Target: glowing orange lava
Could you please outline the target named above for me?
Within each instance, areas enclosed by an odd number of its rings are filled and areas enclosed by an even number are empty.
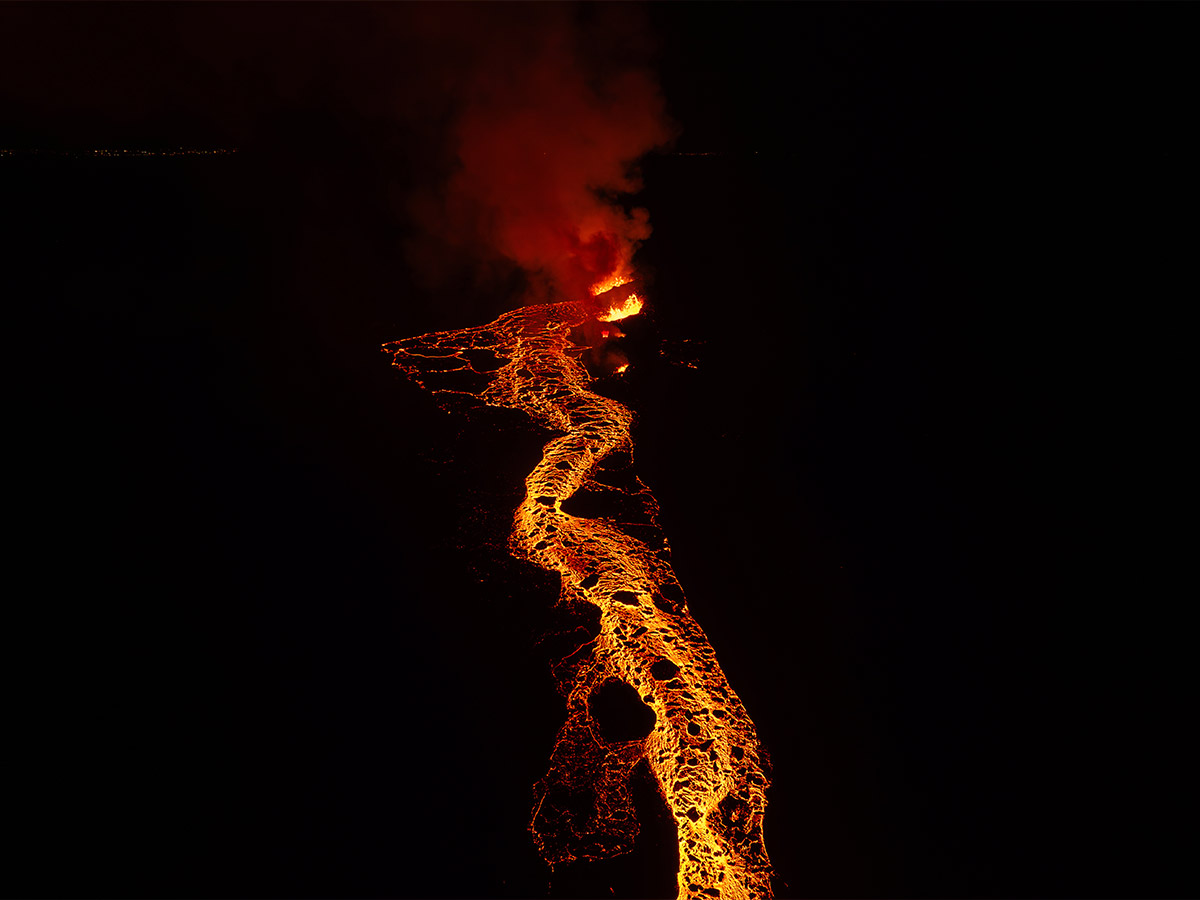
[[[616,288],[631,282],[632,278],[626,269],[619,269],[604,279],[592,285],[590,289],[591,296],[598,296]]]
[[[599,321],[610,322],[626,318],[640,313],[644,306],[644,302],[637,293],[630,293],[623,301],[610,307],[608,311],[598,317]]]
[[[536,785],[530,832],[550,867],[629,852],[639,832],[630,789],[630,775],[643,760],[647,761],[676,824],[679,851],[678,898],[769,898],[771,865],[762,838],[767,785],[754,724],[724,676],[706,636],[692,616],[671,565],[669,546],[657,527],[658,506],[646,486],[632,474],[615,479],[612,473],[632,463],[632,410],[588,389],[592,378],[578,359],[572,331],[596,316],[588,303],[561,303],[519,308],[484,326],[431,334],[383,345],[396,367],[434,393],[472,394],[482,404],[522,411],[555,434],[527,479],[525,497],[515,512],[509,547],[514,555],[561,575],[559,605],[568,610],[596,608],[600,631],[553,667],[566,702],[567,720],[556,738],[547,775]],[[635,740],[606,741],[590,707],[597,692],[615,682],[628,686],[655,715],[649,735]],[[583,516],[576,506],[584,496],[639,513]]]

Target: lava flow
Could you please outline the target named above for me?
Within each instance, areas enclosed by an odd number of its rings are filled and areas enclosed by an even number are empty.
[[[509,544],[513,554],[562,576],[559,604],[568,611],[598,613],[599,632],[553,666],[569,715],[553,747],[549,771],[536,786],[530,830],[544,859],[553,867],[574,861],[609,857],[630,851],[639,832],[629,779],[642,759],[648,763],[674,820],[679,841],[678,897],[769,898],[771,869],[761,833],[767,783],[754,724],[726,680],[705,635],[692,616],[669,561],[671,552],[656,525],[658,507],[647,487],[630,472],[632,410],[588,389],[593,378],[577,358],[585,349],[572,337],[593,320],[613,321],[639,312],[643,302],[631,292],[599,317],[593,304],[572,302],[527,306],[505,314],[486,326],[430,334],[383,345],[396,367],[434,393],[472,394],[486,405],[523,411],[556,434],[544,447],[542,459],[525,479],[526,494],[515,513]],[[592,708],[599,695],[616,691],[640,699],[650,733],[627,740],[606,738]]]

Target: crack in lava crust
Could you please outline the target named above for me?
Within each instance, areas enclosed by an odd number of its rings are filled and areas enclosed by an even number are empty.
[[[383,345],[396,367],[434,393],[470,394],[486,405],[523,411],[558,435],[546,443],[542,459],[525,479],[526,495],[516,511],[509,545],[514,555],[562,575],[561,606],[577,610],[590,603],[599,609],[600,633],[554,667],[569,713],[553,748],[548,774],[537,784],[530,830],[544,859],[553,867],[580,859],[606,858],[631,850],[639,830],[628,783],[636,765],[647,760],[678,829],[678,897],[769,898],[771,868],[761,834],[767,785],[754,724],[728,683],[703,632],[691,615],[669,561],[669,550],[656,528],[567,514],[561,506],[579,491],[635,494],[652,525],[658,506],[640,480],[624,491],[597,481],[603,461],[631,449],[632,411],[587,389],[592,378],[575,356],[584,349],[573,344],[570,330],[596,316],[581,302],[521,307],[482,327],[435,333]],[[615,679],[633,688],[655,715],[649,735],[632,740],[607,741],[590,707],[597,690]]]

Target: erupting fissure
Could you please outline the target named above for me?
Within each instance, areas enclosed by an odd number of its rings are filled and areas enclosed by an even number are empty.
[[[549,771],[536,786],[530,833],[551,868],[578,860],[606,858],[630,851],[639,832],[629,779],[643,758],[650,766],[677,828],[679,898],[769,898],[771,868],[761,832],[768,782],[754,725],[724,676],[706,636],[691,615],[656,520],[658,507],[646,486],[630,472],[632,410],[588,389],[593,379],[578,357],[587,349],[576,343],[577,328],[597,318],[610,322],[640,312],[643,301],[631,293],[597,317],[595,301],[535,305],[517,309],[484,326],[430,334],[383,345],[400,371],[434,393],[470,394],[486,405],[521,410],[555,434],[525,481],[526,494],[515,513],[509,547],[515,555],[562,576],[559,604],[571,612],[596,607],[600,631],[553,667],[568,711],[552,752]],[[647,736],[605,735],[594,713],[597,695],[615,685],[627,685],[654,714]],[[606,498],[618,515],[585,518],[578,504],[586,498]]]

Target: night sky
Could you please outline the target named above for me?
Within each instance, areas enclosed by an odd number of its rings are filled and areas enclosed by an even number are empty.
[[[641,60],[656,73],[676,137],[640,163],[653,234],[637,256],[651,308],[627,327],[631,372],[614,390],[638,412],[636,470],[655,493],[688,601],[771,755],[766,836],[781,896],[878,897],[1188,896],[1197,886],[1183,871],[1196,815],[1183,736],[1195,705],[1181,609],[1192,592],[1166,575],[1187,537],[1160,522],[1182,487],[1167,474],[1174,440],[1162,424],[1183,357],[1167,346],[1196,290],[1172,275],[1195,243],[1193,15],[1182,5],[712,4],[650,4],[618,41],[601,6],[571,10],[604,65]],[[12,522],[7,668],[6,884],[28,896],[674,897],[672,830],[647,809],[643,845],[630,859],[549,875],[524,829],[563,712],[537,641],[557,586],[504,555],[509,517],[544,438],[518,421],[451,417],[389,367],[381,342],[484,323],[522,301],[523,273],[492,258],[430,266],[415,205],[454,165],[438,136],[453,108],[439,75],[459,61],[413,21],[474,16],[477,8],[306,4],[0,5],[0,151],[8,321]],[[92,149],[237,151],[232,154],[95,158]],[[698,366],[677,366],[659,352],[687,339]],[[450,43],[469,65],[471,33]]]

